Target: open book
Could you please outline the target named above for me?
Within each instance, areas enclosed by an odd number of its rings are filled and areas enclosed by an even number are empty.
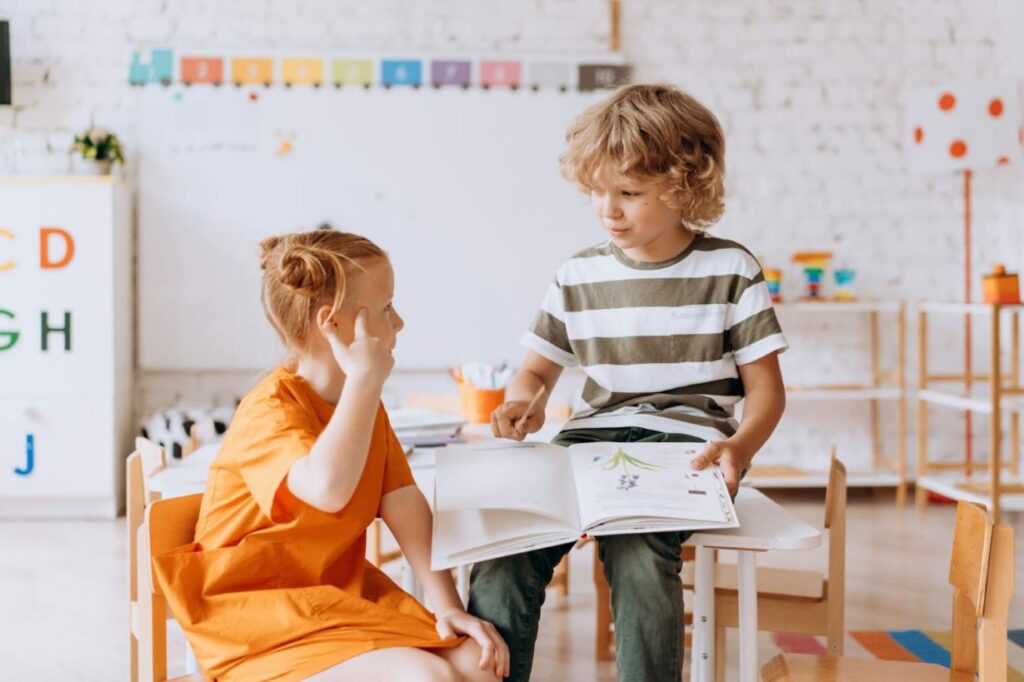
[[[702,444],[678,443],[584,443],[565,447],[543,443],[494,442],[474,445],[450,446],[436,452],[436,468],[432,565],[435,570],[575,541],[584,534],[594,536],[630,533],[734,527],[739,525],[723,477],[715,465],[696,472],[690,464],[702,448]]]

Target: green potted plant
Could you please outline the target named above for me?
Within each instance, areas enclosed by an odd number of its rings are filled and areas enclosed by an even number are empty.
[[[92,174],[109,175],[114,163],[124,164],[124,158],[121,144],[116,135],[104,129],[92,126],[80,135],[76,135],[71,149],[73,164],[77,171]]]

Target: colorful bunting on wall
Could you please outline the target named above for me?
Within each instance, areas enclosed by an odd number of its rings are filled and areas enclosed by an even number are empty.
[[[149,51],[139,50],[133,51],[129,75],[129,80],[132,85],[145,85],[151,83],[160,83],[166,85],[172,84],[174,68],[172,51],[165,49],[154,49]]]
[[[632,68],[626,64],[549,58],[542,60],[499,58],[460,59],[444,58],[322,58],[307,56],[285,57],[242,55],[181,54],[177,60],[173,49],[159,48],[133,50],[129,70],[129,84],[139,86],[155,84],[214,85],[308,86],[317,87],[327,84],[340,88],[348,86],[418,88],[423,86],[468,88],[475,86],[485,89],[585,91],[613,88],[630,80]]]

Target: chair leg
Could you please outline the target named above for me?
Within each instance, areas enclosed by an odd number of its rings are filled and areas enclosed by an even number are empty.
[[[556,591],[563,597],[567,597],[569,592],[569,554],[566,554],[561,561],[557,570],[561,573],[560,580]]]
[[[139,682],[139,644],[137,639],[133,633],[129,633],[130,644],[129,642],[129,678],[130,682]]]
[[[604,575],[602,563],[597,555],[597,551],[595,546],[593,564],[593,577],[596,593],[595,636],[595,661],[608,661],[614,658],[611,650],[612,636],[611,628],[612,618],[610,603],[610,588]]]
[[[725,682],[726,653],[726,628],[716,626],[715,631],[715,676],[716,682]]]
[[[829,611],[826,629],[826,642],[829,655],[840,656],[844,656],[844,640],[845,638],[843,616],[841,606],[837,613],[834,605],[830,604],[833,608]]]

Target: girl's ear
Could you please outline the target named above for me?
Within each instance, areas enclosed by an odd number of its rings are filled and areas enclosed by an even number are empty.
[[[332,310],[331,306],[320,306],[316,314],[317,329],[324,330],[325,325],[330,325],[336,328],[338,324],[331,314]]]

